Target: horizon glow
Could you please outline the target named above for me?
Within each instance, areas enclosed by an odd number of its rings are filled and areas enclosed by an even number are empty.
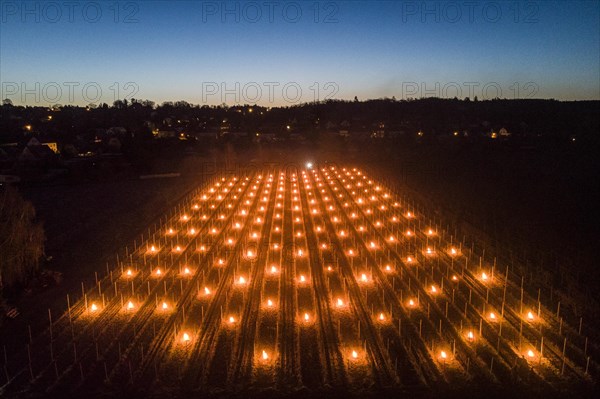
[[[256,104],[264,106],[286,106],[330,98],[350,100],[356,96],[359,100],[393,97],[400,99],[428,97],[453,98],[554,98],[560,100],[600,100],[600,2],[484,1],[479,3],[430,1],[366,2],[197,2],[180,1],[124,2],[22,2],[2,0],[0,4],[0,74],[2,99],[8,98],[16,105],[80,105],[109,103],[125,98],[147,99],[158,103],[182,100],[199,105],[238,104]]]

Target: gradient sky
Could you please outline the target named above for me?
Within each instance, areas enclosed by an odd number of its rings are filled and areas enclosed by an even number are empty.
[[[15,104],[44,105],[55,103],[85,105],[91,101],[112,103],[117,96],[121,98],[134,93],[133,97],[157,102],[183,100],[196,104],[245,103],[278,106],[314,100],[318,88],[320,100],[333,93],[333,98],[430,97],[477,96],[481,99],[494,97],[513,98],[600,99],[600,1],[484,1],[476,3],[464,1],[326,2],[300,2],[261,1],[253,2],[141,1],[24,2],[0,0],[0,78],[3,98],[10,98]],[[73,98],[69,98],[69,85],[73,86]],[[295,98],[299,87],[303,96]],[[223,14],[225,7],[233,12]]]

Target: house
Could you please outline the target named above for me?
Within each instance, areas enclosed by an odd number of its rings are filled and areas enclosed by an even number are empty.
[[[217,134],[217,138],[219,138],[228,137],[231,130],[231,125],[227,118],[225,118],[220,125],[219,130]]]
[[[111,127],[106,131],[106,135],[111,136],[124,136],[127,134],[127,130],[123,127]]]
[[[116,137],[111,137],[108,141],[107,145],[108,149],[108,152],[115,153],[120,153],[121,151],[121,141]]]
[[[351,125],[350,124],[347,120],[345,120],[340,124],[339,135],[341,137],[349,137],[349,129]]]
[[[157,138],[172,138],[177,137],[177,132],[174,130],[158,130],[157,134],[156,135]]]
[[[501,138],[507,138],[511,136],[511,133],[507,131],[507,129],[503,127],[503,128],[500,129],[498,133]]]
[[[50,146],[40,143],[37,138],[33,137],[29,141],[26,146],[18,157],[18,161],[21,163],[34,164],[38,164],[38,165],[50,163],[56,159],[56,152],[52,150]],[[57,149],[56,143],[52,143],[53,147]]]
[[[385,138],[386,133],[385,129],[385,125],[383,122],[379,122],[381,123],[378,123],[376,128],[371,134],[371,138]]]

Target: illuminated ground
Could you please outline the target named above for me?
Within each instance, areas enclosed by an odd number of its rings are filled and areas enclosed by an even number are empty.
[[[573,386],[589,386],[597,366],[590,354],[597,351],[575,327],[562,322],[556,311],[539,305],[536,294],[521,288],[524,281],[511,268],[484,257],[403,198],[355,168],[307,168],[297,173],[273,170],[220,178],[193,194],[167,217],[151,225],[145,235],[122,251],[120,263],[98,274],[98,283],[80,299],[40,337],[34,337],[25,355],[7,361],[3,394],[18,396],[28,393],[76,394],[105,392],[162,393],[262,392],[270,390],[284,394],[305,386],[310,392],[330,391],[359,393],[387,389],[419,392],[508,386],[538,392],[570,392]]]

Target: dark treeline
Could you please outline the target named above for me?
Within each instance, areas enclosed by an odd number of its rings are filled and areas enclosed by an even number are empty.
[[[184,101],[168,102],[159,105],[147,100],[119,100],[110,105],[34,107],[13,106],[9,99],[3,102],[0,117],[0,143],[24,141],[27,135],[35,134],[43,139],[66,143],[93,138],[99,128],[124,127],[130,135],[139,139],[151,138],[153,131],[168,129],[191,134],[217,132],[225,122],[231,132],[254,133],[272,133],[283,136],[295,132],[311,137],[327,131],[336,131],[342,127],[350,132],[370,132],[380,126],[385,126],[386,131],[411,136],[422,130],[427,137],[449,135],[456,132],[473,136],[482,135],[504,128],[517,137],[538,136],[561,139],[596,140],[600,127],[600,101],[512,100],[469,100],[428,98],[416,100],[379,99],[361,102],[357,101],[329,100],[317,103],[309,103],[287,107],[266,107],[254,105],[221,106],[193,105]]]

